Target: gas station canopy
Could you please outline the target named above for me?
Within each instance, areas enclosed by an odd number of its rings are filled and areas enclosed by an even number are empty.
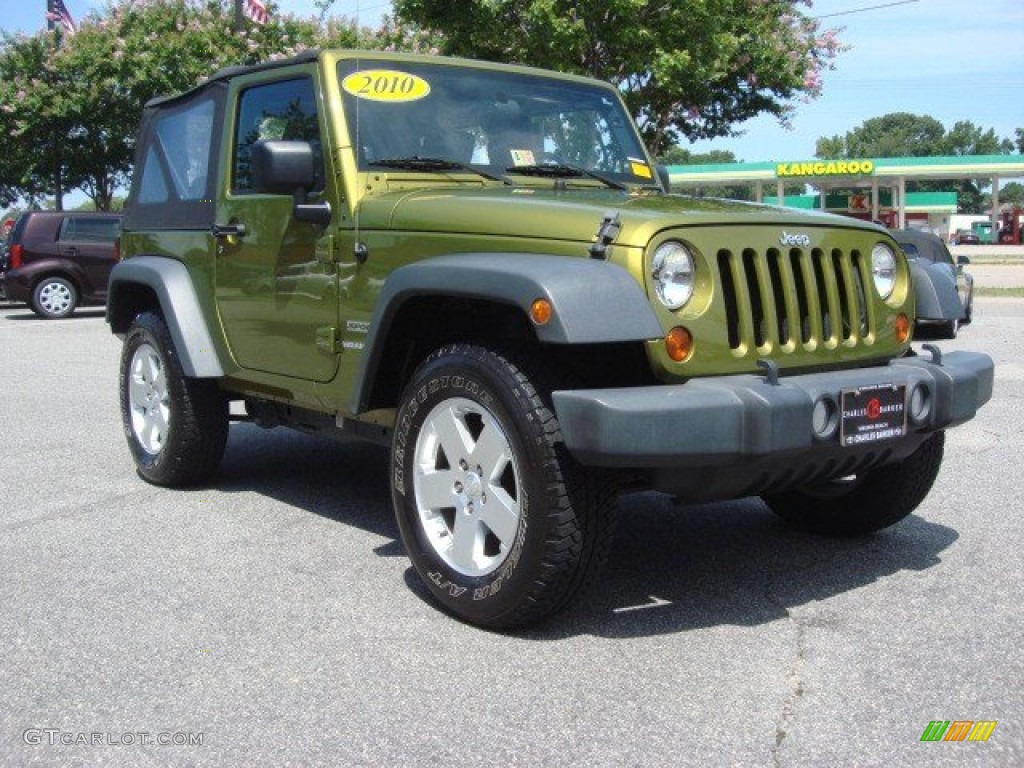
[[[903,229],[906,225],[906,181],[949,179],[977,179],[992,186],[992,220],[995,227],[999,209],[998,192],[1000,179],[1024,177],[1024,155],[986,155],[982,156],[952,156],[823,160],[697,165],[672,165],[667,168],[672,189],[683,189],[742,184],[752,185],[756,202],[764,202],[764,186],[774,187],[774,200],[784,201],[784,187],[795,183],[810,185],[818,189],[822,197],[822,209],[826,208],[825,199],[830,189],[866,190],[864,218],[880,219],[881,190],[886,189],[897,219],[891,224]]]

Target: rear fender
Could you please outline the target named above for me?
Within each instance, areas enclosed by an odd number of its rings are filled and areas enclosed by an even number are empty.
[[[180,262],[165,257],[141,256],[117,263],[112,271],[108,287],[106,318],[114,334],[123,335],[140,309],[158,308],[168,327],[186,375],[195,378],[216,378],[224,376],[224,368],[218,357],[215,345],[187,268]],[[151,293],[159,307],[140,305],[139,298],[142,293]]]

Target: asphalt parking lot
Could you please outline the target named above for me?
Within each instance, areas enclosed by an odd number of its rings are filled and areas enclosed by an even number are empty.
[[[763,766],[1024,766],[1024,663],[1021,659],[1024,519],[1019,478],[1024,371],[1019,351],[1024,332],[1024,299],[978,298],[974,324],[940,347],[986,350],[998,364],[995,397],[976,420],[949,433],[944,471],[917,514],[886,532],[858,541],[831,541],[789,531],[756,500],[681,509],[655,494],[625,499],[610,567],[589,599],[541,627],[509,635],[483,632],[451,620],[429,604],[402,552],[388,502],[384,451],[234,425],[223,469],[212,487],[187,492],[156,489],[137,479],[121,431],[117,407],[118,341],[108,333],[99,309],[60,321],[38,321],[25,307],[0,308],[0,474],[4,478],[0,546],[0,765]],[[934,721],[998,721],[986,742],[921,742],[923,731]]]

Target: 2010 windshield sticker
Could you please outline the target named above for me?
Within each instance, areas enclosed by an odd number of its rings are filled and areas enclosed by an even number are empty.
[[[422,99],[430,93],[430,84],[416,75],[394,70],[376,69],[356,72],[346,76],[342,82],[342,88],[348,93],[357,98],[385,102],[406,102]]]

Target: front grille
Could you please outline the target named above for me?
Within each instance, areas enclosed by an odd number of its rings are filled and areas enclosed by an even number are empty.
[[[837,249],[769,249],[762,251],[749,248],[739,253],[727,250],[717,252],[717,265],[724,296],[729,346],[737,353],[773,354],[856,345],[874,332],[874,317],[864,286],[870,279],[870,266],[860,251],[846,252]]]

